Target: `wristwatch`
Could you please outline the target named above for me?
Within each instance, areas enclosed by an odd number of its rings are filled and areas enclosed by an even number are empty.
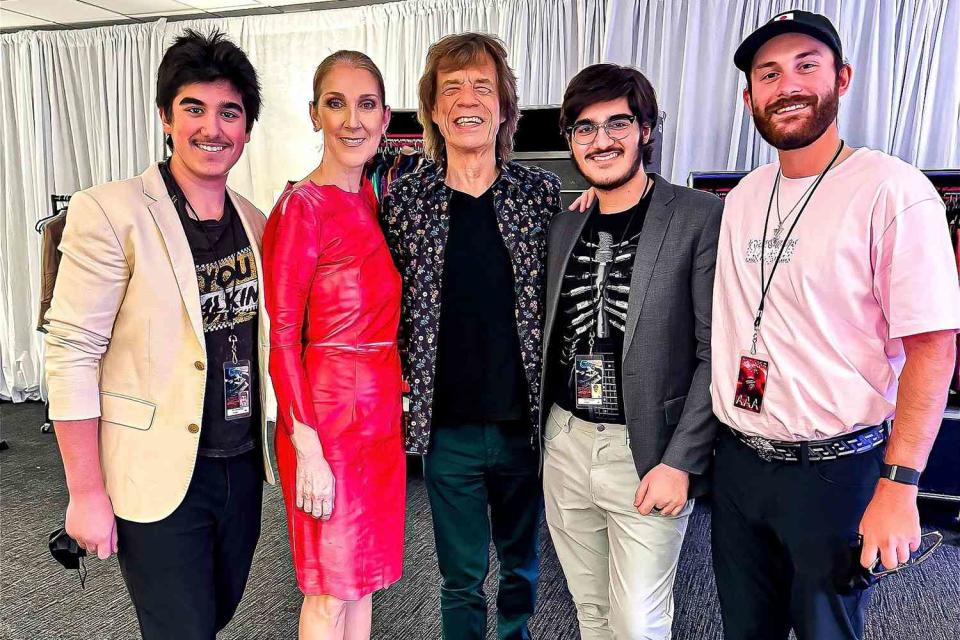
[[[883,464],[881,473],[881,477],[898,483],[917,486],[921,475],[920,471],[908,467],[897,465]]]

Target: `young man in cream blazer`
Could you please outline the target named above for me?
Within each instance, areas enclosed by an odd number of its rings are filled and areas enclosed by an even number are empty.
[[[274,482],[266,447],[267,401],[271,393],[267,370],[267,317],[261,302],[262,283],[259,245],[266,218],[253,205],[226,187],[227,174],[239,158],[261,107],[257,75],[243,51],[217,33],[205,37],[189,30],[166,51],[158,72],[157,102],[172,157],[147,169],[141,176],[82,190],[72,198],[60,250],[63,255],[48,321],[46,367],[51,413],[63,459],[70,496],[65,529],[90,553],[105,559],[116,552],[145,639],[211,639],[232,618],[244,589],[259,534],[263,479]]]

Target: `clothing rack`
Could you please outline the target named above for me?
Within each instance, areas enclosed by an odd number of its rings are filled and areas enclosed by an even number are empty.
[[[409,155],[415,153],[423,153],[424,148],[422,135],[408,134],[385,134],[378,148],[378,153],[383,153],[392,154],[403,153]]]
[[[422,134],[388,134],[383,137],[376,153],[367,166],[366,175],[379,201],[383,200],[391,183],[402,175],[418,170],[425,162]]]
[[[55,218],[66,211],[71,196],[67,195],[57,195],[51,195],[51,213],[37,221],[35,227],[35,231],[42,234],[45,226]]]
[[[66,216],[68,205],[72,196],[52,194],[50,214],[40,219],[35,225],[35,229],[39,234],[43,235],[48,225],[54,221]],[[49,415],[49,402],[44,402],[44,421],[40,428],[41,433],[52,433],[53,425]]]

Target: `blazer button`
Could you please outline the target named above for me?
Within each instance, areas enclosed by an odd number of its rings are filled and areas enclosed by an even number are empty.
[[[205,368],[205,364],[201,361],[196,361],[195,364],[195,368],[198,370],[203,371]]]
[[[187,427],[188,431],[192,434],[195,434],[199,432],[200,428],[197,424],[191,424]]]

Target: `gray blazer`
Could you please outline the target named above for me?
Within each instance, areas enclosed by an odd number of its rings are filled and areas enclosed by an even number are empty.
[[[640,238],[632,274],[625,331],[622,368],[624,408],[634,461],[640,478],[660,462],[691,473],[691,498],[704,494],[718,422],[712,411],[710,389],[711,373],[710,350],[712,297],[722,201],[715,196],[672,184],[654,173],[655,186]],[[552,400],[546,387],[550,376],[548,354],[557,315],[560,285],[569,258],[589,216],[565,211],[554,218],[548,235],[548,262],[545,317],[543,382],[541,398],[541,421],[547,418]]]

